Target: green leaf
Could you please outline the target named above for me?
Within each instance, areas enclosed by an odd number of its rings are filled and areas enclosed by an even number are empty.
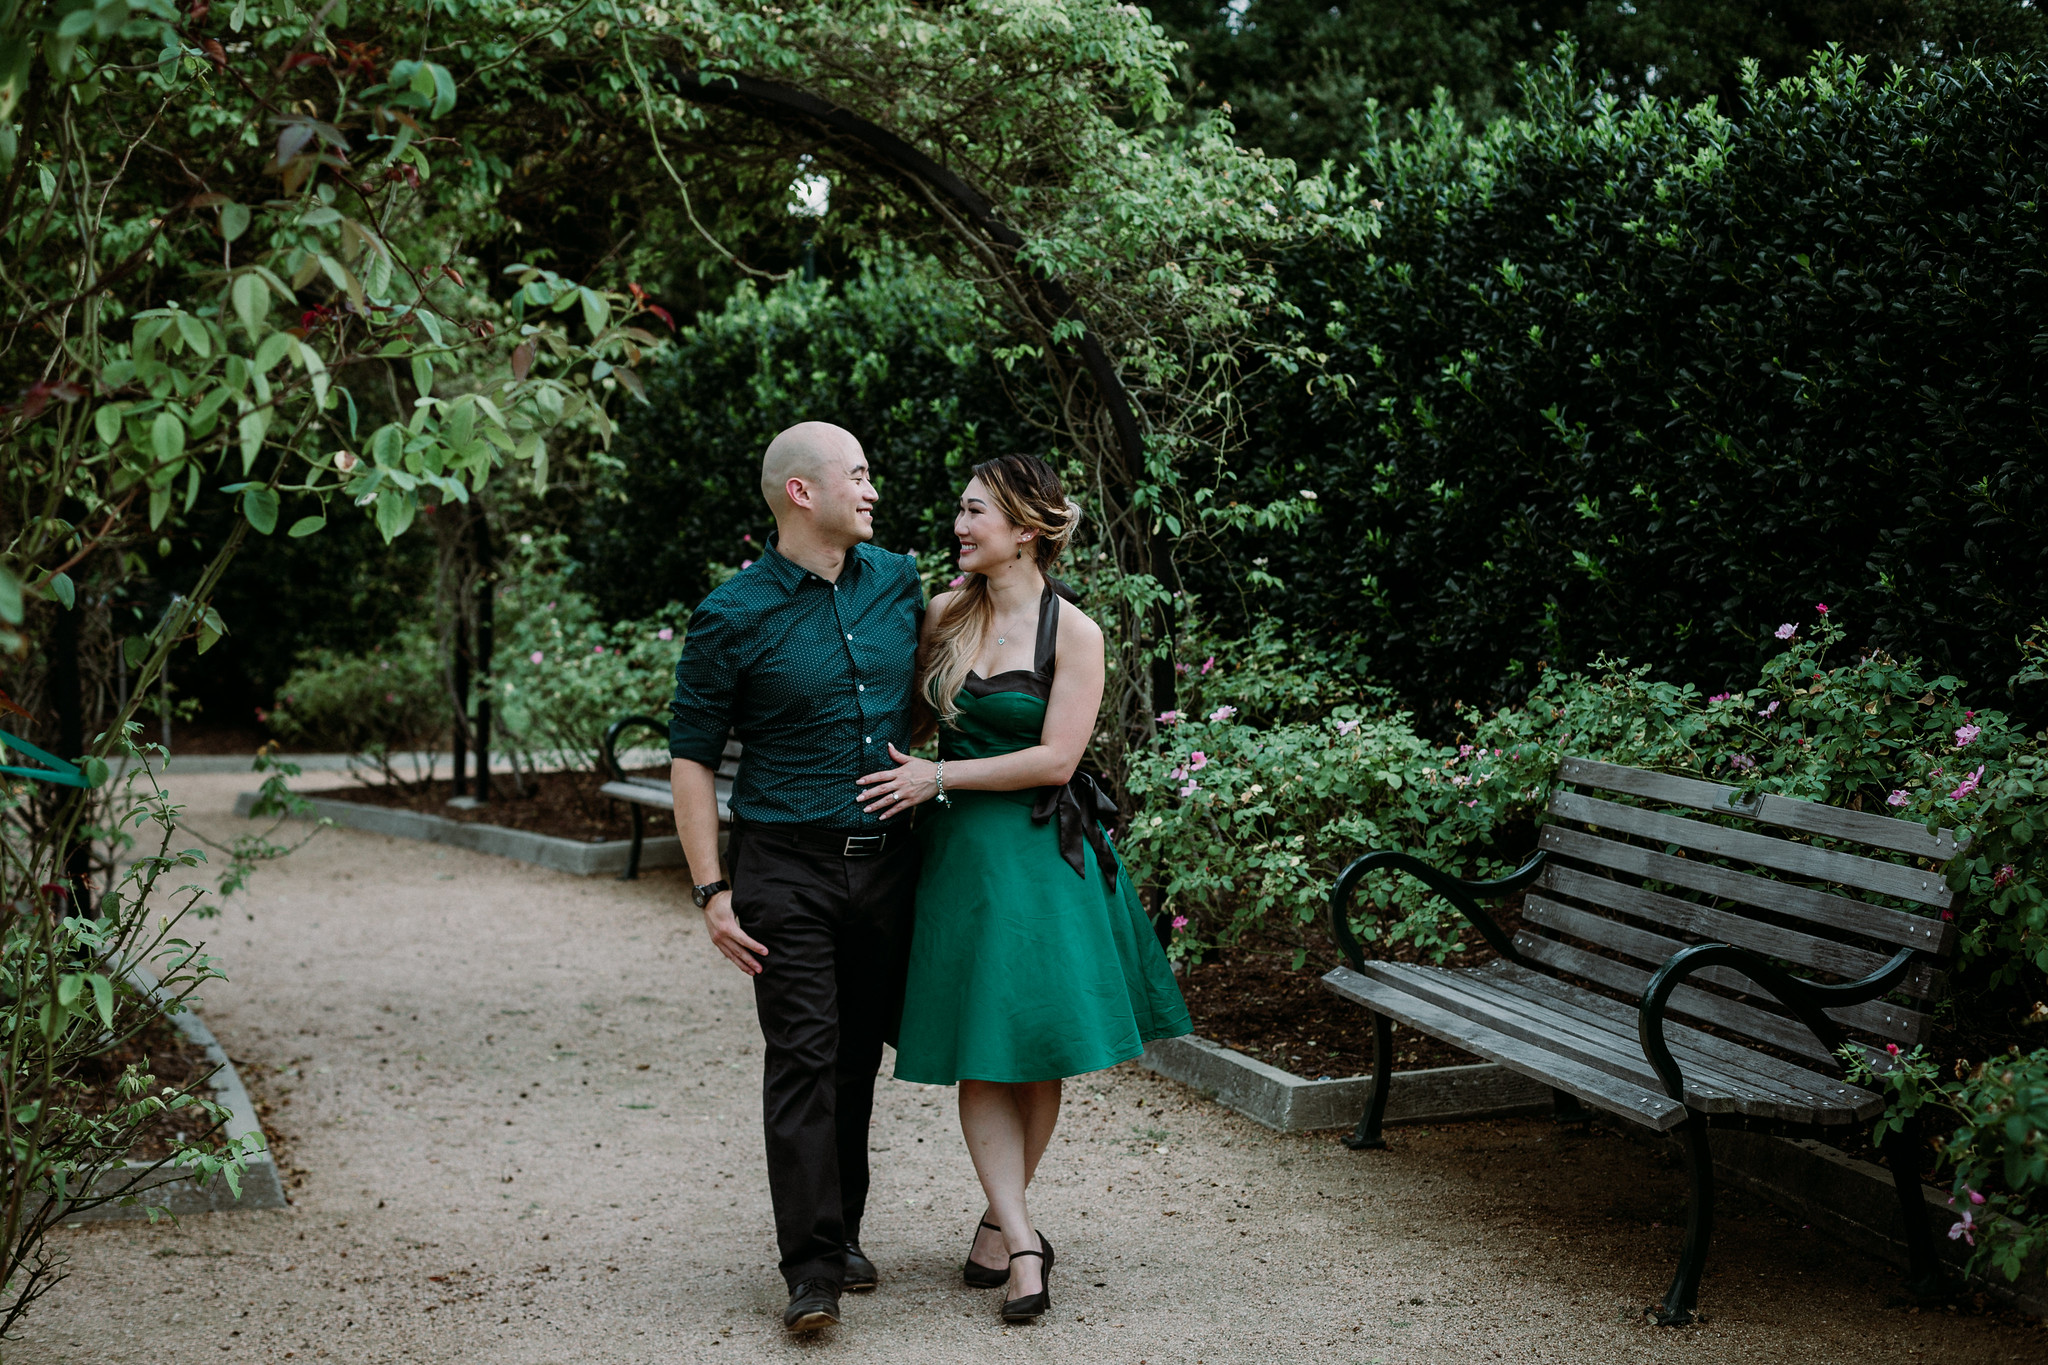
[[[452,75],[448,69],[436,63],[425,63],[423,69],[430,73],[434,102],[431,112],[434,117],[440,117],[448,113],[454,107],[457,97],[457,88]]]
[[[183,456],[186,434],[184,425],[172,412],[165,411],[159,413],[152,423],[151,432],[152,447],[160,462],[167,463],[175,462]]]
[[[91,973],[87,978],[92,989],[97,1009],[104,1027],[110,1031],[113,1027],[113,1014],[114,996],[112,982],[105,976],[98,973]]]
[[[609,322],[610,314],[610,305],[600,294],[586,287],[578,290],[586,325],[594,338],[603,331]]]
[[[276,527],[279,511],[279,500],[276,491],[266,486],[248,488],[242,495],[243,512],[253,529],[266,536],[270,535]]]
[[[317,515],[311,515],[301,518],[292,525],[288,531],[288,536],[292,538],[301,538],[318,533],[325,525],[325,517]]]
[[[256,351],[254,362],[256,369],[262,373],[268,373],[279,361],[292,352],[295,340],[288,332],[278,332],[266,337]]]
[[[123,655],[130,669],[139,668],[147,657],[150,647],[148,637],[143,635],[134,635],[124,640],[122,646]]]
[[[235,311],[253,341],[261,335],[271,303],[270,293],[262,278],[250,271],[237,277],[231,289],[231,295]]]
[[[60,572],[53,575],[48,581],[48,587],[67,611],[75,606],[76,589],[73,582],[66,573]]]
[[[261,450],[269,426],[271,408],[264,407],[253,409],[241,416],[237,424],[238,435],[243,461],[243,473],[247,474]]]
[[[207,652],[218,640],[228,632],[224,622],[215,609],[209,606],[202,612],[197,650],[201,654]]]
[[[246,232],[250,222],[250,209],[236,201],[221,205],[219,217],[221,234],[224,240],[231,243],[235,241]]]
[[[415,503],[413,498],[394,488],[385,488],[378,493],[376,503],[376,523],[387,544],[407,529],[414,517]]]
[[[414,385],[418,395],[424,397],[431,394],[433,382],[433,365],[429,357],[422,355],[416,355],[412,358],[411,366]]]
[[[123,410],[120,404],[109,404],[98,409],[94,418],[97,434],[104,445],[112,446],[118,442],[121,435]]]
[[[21,580],[5,565],[0,565],[0,620],[12,625],[18,625],[23,621],[24,605]]]
[[[69,1010],[79,998],[86,984],[83,973],[67,973],[59,977],[56,998],[59,1006]]]
[[[180,336],[195,355],[201,358],[208,358],[211,354],[211,340],[204,325],[197,317],[181,312],[176,315],[176,323]]]

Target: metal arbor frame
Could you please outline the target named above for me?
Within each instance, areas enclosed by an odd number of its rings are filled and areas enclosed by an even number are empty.
[[[1018,263],[1026,238],[997,215],[988,195],[891,130],[807,90],[742,74],[714,73],[671,66],[667,72],[675,93],[696,103],[725,109],[810,134],[899,185],[1001,280],[1016,309],[1049,341],[1061,322],[1084,324],[1072,345],[1102,405],[1109,437],[1066,414],[1073,438],[1091,452],[1097,466],[1107,539],[1121,572],[1152,575],[1171,587],[1174,575],[1170,539],[1132,500],[1146,469],[1141,416],[1113,361],[1087,323],[1077,300],[1059,280]],[[1175,671],[1169,649],[1155,658],[1134,631],[1112,632],[1125,640],[1123,668],[1111,674],[1124,693],[1116,699],[1125,744],[1151,736],[1157,712],[1175,707]],[[1155,641],[1171,646],[1171,608],[1161,605],[1147,623]]]

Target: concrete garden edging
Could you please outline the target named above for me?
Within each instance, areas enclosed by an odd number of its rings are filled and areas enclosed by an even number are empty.
[[[1710,1136],[1717,1171],[1841,1243],[1903,1269],[1908,1265],[1902,1216],[1890,1171],[1816,1141],[1718,1128]],[[1156,1073],[1189,1086],[1271,1129],[1288,1133],[1355,1126],[1370,1095],[1372,1076],[1307,1080],[1195,1035],[1149,1043],[1140,1064]],[[1550,1088],[1497,1064],[1483,1064],[1394,1073],[1384,1122],[1391,1124],[1480,1120],[1552,1112]],[[1972,1287],[2025,1312],[2048,1317],[2048,1284],[2040,1266],[2032,1266],[2017,1284],[1998,1276],[1971,1278]],[[1970,1249],[1944,1235],[1955,1219],[1946,1191],[1921,1187],[1941,1255],[1959,1273]],[[1682,1153],[1675,1140],[1616,1122],[1610,1125],[1630,1137]]]
[[[1323,1080],[1306,1080],[1196,1035],[1148,1043],[1141,1065],[1214,1097],[1218,1102],[1282,1133],[1355,1126],[1370,1095],[1371,1076]],[[1440,1122],[1550,1112],[1553,1102],[1550,1088],[1494,1062],[1395,1073],[1391,1083],[1385,1122],[1394,1123]]]
[[[618,840],[591,843],[486,824],[458,821],[431,814],[306,795],[313,817],[327,819],[342,827],[457,847],[520,860],[580,876],[617,875],[625,870],[632,841]],[[685,866],[679,842],[673,835],[658,837],[650,833],[643,845],[641,869]],[[258,794],[244,792],[236,799],[235,814],[249,816]]]
[[[143,1182],[128,1193],[145,1196],[134,1205],[107,1203],[84,1211],[66,1212],[62,1220],[67,1223],[128,1221],[147,1218],[149,1207],[167,1208],[172,1215],[286,1207],[287,1202],[276,1162],[267,1149],[251,1157],[240,1179],[240,1195],[233,1193],[224,1179],[216,1175],[204,1185],[172,1164],[158,1168],[155,1183]],[[210,1082],[215,1101],[229,1111],[224,1135],[231,1140],[252,1134],[263,1137],[259,1118],[234,1065],[212,1033],[193,1011],[166,1016],[184,1038],[204,1049],[214,1072]],[[154,1163],[131,1161],[104,1173],[94,1186],[94,1196],[114,1194],[141,1172],[152,1170]]]

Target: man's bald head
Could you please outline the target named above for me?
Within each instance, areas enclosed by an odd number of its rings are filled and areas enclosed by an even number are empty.
[[[816,483],[829,473],[842,472],[850,457],[856,456],[861,447],[851,432],[831,423],[814,421],[800,423],[781,432],[770,444],[763,458],[760,489],[772,512],[779,518],[791,507],[787,483],[794,478]]]

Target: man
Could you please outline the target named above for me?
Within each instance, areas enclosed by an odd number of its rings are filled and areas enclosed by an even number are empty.
[[[832,424],[806,421],[779,434],[765,452],[760,485],[778,526],[762,558],[712,592],[693,614],[677,670],[671,725],[672,783],[678,832],[713,945],[753,980],[765,1046],[764,1127],[781,1269],[792,1292],[784,1325],[804,1333],[837,1321],[840,1291],[874,1289],[879,1276],[857,1245],[868,1182],[867,1136],[882,1045],[897,1023],[918,868],[917,847],[903,821],[884,825],[859,807],[857,777],[889,767],[889,745],[909,746],[911,689],[923,594],[913,561],[869,546],[876,495],[860,443]],[[730,731],[745,746],[731,801],[730,884],[721,873],[714,775]]]

